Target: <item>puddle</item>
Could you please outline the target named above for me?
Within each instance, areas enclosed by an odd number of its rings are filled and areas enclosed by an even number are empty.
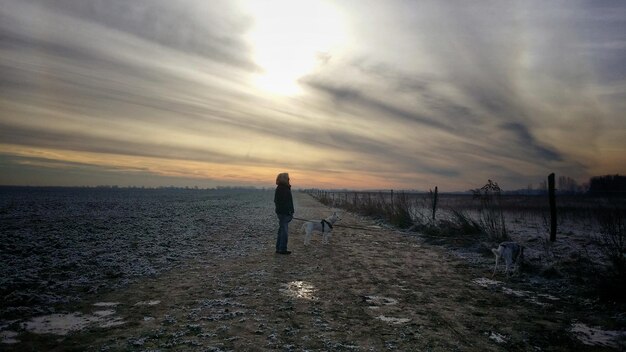
[[[582,323],[573,323],[570,330],[579,341],[586,345],[595,346],[602,346],[606,347],[619,348],[620,346],[619,340],[626,339],[626,331],[619,331],[603,330],[597,327],[596,328],[590,327]],[[623,348],[624,341],[621,342]]]
[[[18,336],[18,333],[14,331],[7,330],[5,331],[1,331],[0,333],[1,343],[6,344],[15,344],[21,342],[15,338]]]
[[[301,281],[293,281],[286,284],[282,284],[281,287],[280,292],[290,297],[297,298],[312,300],[318,299],[312,294],[316,291],[313,285],[307,282]]]
[[[389,317],[382,315],[378,316],[376,318],[385,322],[395,325],[403,324],[408,322],[412,319],[408,318],[405,318]]]
[[[162,302],[159,300],[153,300],[149,301],[140,301],[134,304],[136,306],[151,306],[160,304]]]
[[[64,314],[54,314],[43,316],[35,317],[23,324],[24,329],[32,333],[41,334],[51,334],[64,336],[71,332],[82,330],[89,326],[95,325],[102,328],[117,326],[121,325],[125,323],[121,317],[114,316],[115,310],[99,310],[90,315],[77,312]]]

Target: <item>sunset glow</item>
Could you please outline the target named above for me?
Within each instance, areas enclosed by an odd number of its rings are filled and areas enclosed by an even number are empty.
[[[324,63],[347,40],[341,17],[336,8],[323,1],[308,0],[304,1],[273,0],[268,2],[250,1],[245,3],[245,7],[250,13],[253,19],[252,29],[247,36],[253,49],[253,58],[256,64],[260,66],[262,72],[255,77],[255,82],[259,87],[272,93],[288,95],[298,94],[301,90],[297,81],[302,77],[313,72],[317,66]]]

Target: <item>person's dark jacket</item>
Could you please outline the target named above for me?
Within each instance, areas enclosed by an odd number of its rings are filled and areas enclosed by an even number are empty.
[[[294,211],[292,196],[290,186],[282,184],[279,184],[275,191],[274,204],[275,202],[275,211],[277,214],[288,215],[293,215]]]

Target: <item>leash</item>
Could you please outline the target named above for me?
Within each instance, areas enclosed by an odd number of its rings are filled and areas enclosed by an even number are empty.
[[[371,231],[378,230],[382,230],[382,228],[371,228],[361,227],[351,226],[347,225],[333,224],[333,227],[337,227],[355,229],[360,230]],[[292,219],[297,220],[308,222],[317,222],[321,220],[312,220],[295,217],[292,217]]]

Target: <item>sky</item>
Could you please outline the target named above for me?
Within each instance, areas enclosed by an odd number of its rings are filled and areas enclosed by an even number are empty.
[[[509,190],[539,184],[551,172],[584,182],[592,176],[626,172],[626,1],[527,1],[229,0],[40,0],[4,0],[0,2],[0,185],[101,186],[273,186],[277,173],[289,171],[294,188],[405,189],[456,191],[480,187],[490,178]]]

